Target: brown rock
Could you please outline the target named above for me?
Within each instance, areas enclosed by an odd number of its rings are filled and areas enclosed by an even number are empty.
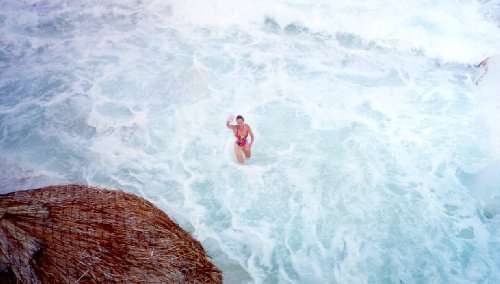
[[[0,195],[0,283],[198,283],[222,283],[222,273],[209,261],[201,244],[169,218],[166,214],[144,199],[118,190],[108,190],[79,185],[66,185],[16,192]]]

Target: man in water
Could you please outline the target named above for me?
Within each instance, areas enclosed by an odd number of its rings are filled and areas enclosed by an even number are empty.
[[[239,163],[243,164],[244,162],[242,150],[247,159],[251,157],[251,147],[254,141],[254,136],[252,131],[249,125],[244,123],[244,118],[240,115],[236,116],[237,125],[232,125],[229,123],[233,121],[234,116],[230,115],[227,120],[226,127],[233,130],[233,132],[236,138],[236,141],[234,145],[234,150]],[[247,138],[249,134],[251,137],[251,142],[247,142]]]

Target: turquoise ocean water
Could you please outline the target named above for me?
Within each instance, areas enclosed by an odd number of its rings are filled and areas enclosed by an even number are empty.
[[[227,1],[119,1],[5,0],[0,2],[0,193],[54,184],[79,183],[122,189],[150,200],[200,240],[223,274],[226,283],[500,283],[500,120],[499,75],[500,33],[500,1],[391,1]],[[224,126],[228,114],[242,114],[255,133],[253,156],[243,167],[235,163],[232,133]],[[490,56],[489,74],[476,65]]]

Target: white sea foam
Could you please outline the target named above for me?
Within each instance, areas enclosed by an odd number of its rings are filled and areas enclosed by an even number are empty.
[[[318,1],[313,4],[309,4],[302,1],[233,1],[229,3],[223,0],[206,2],[196,0],[175,2],[172,6],[172,21],[190,26],[223,29],[237,28],[254,31],[255,25],[260,25],[263,19],[268,19],[275,25],[290,31],[306,31],[331,34],[344,33],[360,36],[364,40],[389,48],[404,50],[420,50],[429,56],[445,61],[460,61],[470,63],[478,62],[498,49],[498,23],[485,21],[485,15],[481,11],[486,8],[476,1],[461,1],[460,5],[455,2],[442,1],[438,3],[434,1],[421,1],[415,2],[390,0],[374,2],[368,1],[343,2],[335,1]],[[494,10],[495,3],[486,3],[488,15],[500,14]]]
[[[312,4],[305,1],[138,1],[70,3],[55,1],[4,1],[0,5],[0,187],[15,190],[55,183],[78,182],[127,190],[151,200],[203,243],[229,283],[355,283],[496,282],[500,280],[498,248],[498,131],[496,56],[490,60],[490,73],[475,85],[482,72],[473,65],[499,52],[500,36],[495,1],[420,1],[416,3],[405,1],[320,1]],[[252,157],[242,166],[235,162],[232,133],[223,125],[228,114],[243,114],[256,136]]]
[[[498,78],[500,78],[500,55],[494,55],[486,60],[481,67],[482,71],[478,77],[477,81],[478,89],[477,93],[478,103],[477,131],[482,138],[481,142],[485,148],[491,149],[491,156],[488,157],[488,163],[470,175],[464,174],[462,178],[465,182],[469,184],[471,189],[479,199],[483,208],[485,216],[490,219],[499,219],[500,197],[500,178],[497,171],[500,167],[500,151],[498,147],[500,144],[500,129],[497,122],[500,121],[500,103],[498,93]]]

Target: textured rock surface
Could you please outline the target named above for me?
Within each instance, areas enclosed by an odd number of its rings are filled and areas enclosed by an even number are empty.
[[[209,261],[201,244],[169,218],[166,214],[144,199],[118,190],[108,190],[79,185],[49,186],[48,187],[0,195],[0,283],[110,283],[114,282],[127,283],[222,283],[221,272]]]

